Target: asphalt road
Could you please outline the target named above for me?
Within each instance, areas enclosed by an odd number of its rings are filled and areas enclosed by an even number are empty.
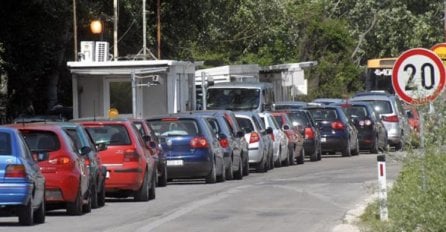
[[[145,231],[168,232],[172,231],[193,232],[221,232],[278,231],[283,232],[310,231],[332,231],[335,226],[341,223],[346,212],[371,195],[376,192],[377,178],[377,168],[376,155],[362,154],[348,158],[337,156],[324,157],[320,162],[306,161],[304,165],[277,168],[264,174],[252,173],[242,180],[213,184],[205,184],[200,180],[169,183],[166,188],[157,188],[156,199],[145,203],[134,202],[130,199],[109,199],[104,207],[82,216],[67,216],[64,211],[48,211],[45,224],[28,227],[19,226],[15,217],[0,218],[0,231],[39,231],[50,232],[91,231],[123,232],[128,231]],[[390,156],[399,156],[403,154],[392,152],[387,160],[387,169],[388,181],[394,180],[400,168],[400,163],[390,158]]]

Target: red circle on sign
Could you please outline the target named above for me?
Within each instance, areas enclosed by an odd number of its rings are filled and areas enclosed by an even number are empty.
[[[443,89],[445,84],[446,72],[444,65],[441,59],[433,52],[427,49],[421,48],[414,48],[407,51],[400,55],[396,61],[393,68],[392,75],[392,84],[396,94],[404,101],[410,104],[423,104],[434,101],[440,94]],[[439,73],[439,84],[431,95],[420,98],[414,98],[410,96],[400,87],[398,73],[401,66],[405,60],[415,55],[420,56],[424,56],[430,59],[435,65],[438,69]]]

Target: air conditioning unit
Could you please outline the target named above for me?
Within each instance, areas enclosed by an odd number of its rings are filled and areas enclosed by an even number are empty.
[[[95,61],[98,62],[103,62],[108,61],[109,57],[109,42],[99,41],[95,43]]]
[[[80,53],[79,60],[82,61],[90,62],[94,61],[95,43],[94,41],[81,41],[80,44]]]

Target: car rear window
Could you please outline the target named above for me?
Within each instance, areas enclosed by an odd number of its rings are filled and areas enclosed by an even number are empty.
[[[21,131],[24,138],[27,144],[31,151],[46,151],[50,152],[52,151],[56,151],[60,149],[60,145],[59,140],[56,134],[52,132],[47,131],[29,130],[31,131],[25,130],[27,131]]]
[[[376,101],[368,101],[372,104],[374,111],[378,114],[392,114],[393,112],[390,101],[380,101],[374,100]]]
[[[12,151],[11,150],[11,139],[10,134],[2,132],[0,134],[0,155],[11,155]]]
[[[239,124],[241,128],[245,133],[249,133],[255,130],[254,129],[254,128],[252,123],[250,119],[246,118],[237,117],[237,121]]]
[[[90,134],[95,142],[96,143],[106,143],[109,145],[130,145],[131,141],[127,130],[125,126],[123,125],[88,125],[87,130]]]
[[[298,111],[300,112],[292,112],[288,113],[288,117],[289,117],[293,125],[293,126],[302,125],[300,126],[305,126],[309,124],[310,124],[307,117],[304,112]]]
[[[163,137],[172,136],[195,136],[200,134],[200,131],[197,122],[193,119],[187,119],[169,120],[165,120],[159,119],[161,120],[150,120],[148,121],[151,127],[155,132],[156,136],[165,136]]]
[[[344,108],[344,112],[350,117],[353,117],[364,118],[368,116],[367,110],[365,106],[350,106],[352,107],[348,107]]]
[[[318,108],[314,108],[316,109],[309,109],[314,120],[317,121],[334,121],[338,119],[339,117],[335,109],[330,109],[322,108],[324,109]]]

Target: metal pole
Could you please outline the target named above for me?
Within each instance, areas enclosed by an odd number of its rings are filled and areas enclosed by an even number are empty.
[[[206,89],[207,84],[205,83],[206,79],[206,77],[205,79],[206,74],[207,73],[203,72],[201,74],[201,80],[202,96],[202,110],[206,110],[206,105],[207,105],[206,101],[207,87]]]
[[[77,42],[77,17],[76,0],[73,0],[73,28],[74,46],[74,61],[76,61],[78,60],[77,55],[77,49],[78,51]]]
[[[157,0],[157,55],[158,59],[161,59],[161,32],[160,28],[161,24],[160,19],[160,0]]]
[[[113,34],[114,42],[114,50],[113,54],[115,62],[118,58],[118,8],[118,0],[114,0],[113,2],[114,8],[114,30]]]
[[[143,7],[142,5],[143,10],[142,14],[143,22],[143,58],[145,61],[146,57],[146,52],[147,48],[146,43],[146,0],[144,0],[142,1]]]
[[[135,72],[133,69],[131,73],[132,87],[132,112],[133,118],[136,118],[137,114],[136,113],[136,79]]]
[[[444,40],[446,43],[446,1],[444,1],[444,13],[443,17],[444,23]]]

